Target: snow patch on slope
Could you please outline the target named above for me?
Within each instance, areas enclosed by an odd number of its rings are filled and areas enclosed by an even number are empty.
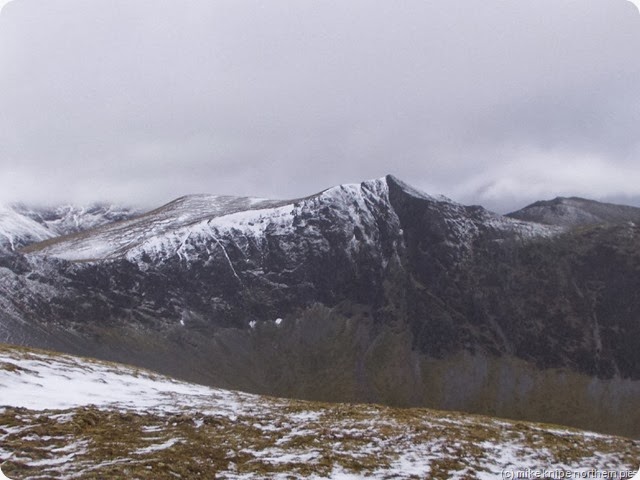
[[[122,365],[83,360],[79,358],[65,355],[50,356],[45,354],[32,353],[24,354],[0,351],[0,405],[27,408],[33,410],[65,409],[91,405],[103,408],[111,407],[146,412],[153,411],[175,411],[186,405],[205,407],[208,403],[219,402],[225,405],[217,413],[224,412],[235,415],[235,393],[177,381],[172,379]]]
[[[69,356],[0,346],[0,461],[8,457],[31,468],[33,472],[55,478],[77,478],[80,472],[96,471],[105,468],[123,473],[134,465],[160,465],[158,458],[171,458],[171,451],[182,449],[173,460],[192,464],[205,461],[225,443],[229,459],[243,458],[242,465],[224,459],[215,467],[220,478],[255,478],[258,473],[261,478],[347,478],[398,479],[423,478],[436,472],[444,478],[498,478],[504,470],[547,469],[552,466],[576,471],[590,469],[627,469],[640,453],[640,443],[629,440],[562,428],[549,428],[524,422],[514,423],[483,417],[426,410],[399,410],[372,405],[336,405],[263,397],[185,383],[131,367]],[[103,435],[108,424],[101,423],[98,429],[85,428],[70,436],[53,436],[49,431],[58,432],[66,425],[75,425],[76,419],[97,414],[81,409],[93,404],[106,414],[110,412],[134,412],[142,418],[140,433],[125,438],[129,449],[118,447],[122,454],[102,461],[89,436],[93,430]],[[119,432],[113,431],[112,446],[117,446]],[[12,406],[31,409],[8,412]],[[211,445],[205,444],[210,435],[216,435]]]

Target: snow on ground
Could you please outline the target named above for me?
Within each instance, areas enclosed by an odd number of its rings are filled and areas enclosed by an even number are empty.
[[[116,364],[86,361],[71,356],[57,355],[53,358],[46,354],[32,352],[24,355],[20,352],[0,351],[0,406],[22,407],[32,410],[59,410],[91,405],[101,408],[114,408],[148,412],[174,412],[187,407],[206,409],[211,405],[217,405],[216,413],[234,415],[238,404],[236,398],[243,394],[178,381],[146,371]]]
[[[0,461],[6,474],[13,479],[59,478],[205,478],[241,479],[258,478],[285,479],[312,478],[356,479],[465,478],[499,478],[505,472],[558,468],[582,472],[592,469],[629,471],[640,456],[640,442],[570,429],[422,409],[395,409],[372,405],[327,404],[264,397],[185,383],[132,367],[31,350],[0,346]]]

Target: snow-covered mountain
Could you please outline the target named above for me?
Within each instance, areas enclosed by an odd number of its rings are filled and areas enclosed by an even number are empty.
[[[34,220],[19,213],[10,207],[0,206],[0,249],[8,249],[13,251],[30,243],[41,241],[54,237],[56,234]]]
[[[86,207],[76,207],[68,205],[50,208],[32,207],[22,204],[16,204],[7,206],[0,206],[0,249],[8,249],[13,251],[32,243],[42,241],[56,237],[75,233],[105,224],[124,220],[141,213],[135,209],[104,204],[97,204]]]
[[[303,199],[282,201],[226,196],[198,195],[183,197],[145,215],[77,235],[67,236],[43,245],[35,245],[25,251],[76,261],[86,261],[125,258],[135,261],[144,257],[164,261],[175,256],[186,259],[188,252],[197,253],[198,247],[206,246],[209,250],[220,247],[219,238],[237,236],[259,242],[267,233],[276,236],[285,236],[303,232],[310,237],[319,231],[316,212],[325,213],[337,225],[348,224],[353,231],[346,250],[357,251],[363,243],[372,245],[379,241],[375,232],[363,232],[381,216],[388,222],[398,224],[398,219],[390,203],[388,181],[407,194],[435,205],[445,213],[444,219],[457,237],[451,241],[468,246],[485,229],[491,229],[500,234],[516,234],[523,237],[549,236],[560,230],[496,215],[481,208],[474,209],[473,216],[466,215],[468,208],[443,197],[432,197],[416,190],[396,178],[390,176],[358,184],[341,185]]]
[[[182,197],[153,211],[116,223],[108,223],[101,228],[74,235],[66,235],[46,245],[35,245],[27,250],[70,260],[102,260],[122,258],[134,252],[138,255],[154,253],[160,256],[173,256],[185,239],[205,227],[212,219],[234,215],[234,219],[247,212],[276,210],[283,202],[254,198],[208,195],[194,195]],[[178,246],[171,251],[164,251],[162,247]]]
[[[591,471],[628,474],[636,469],[640,454],[640,442],[627,439],[559,427],[423,409],[394,409],[375,405],[331,404],[271,398],[189,384],[136,368],[75,357],[0,345],[0,460],[4,472],[15,480],[47,478],[160,478],[365,479],[461,478],[493,479],[528,471],[561,471],[587,475]]]
[[[127,362],[190,380],[257,393],[317,400],[363,402],[452,409],[565,424],[640,437],[640,347],[640,303],[640,226],[626,222],[579,227],[547,225],[497,215],[477,206],[468,206],[417,191],[393,176],[335,187],[301,199],[279,201],[206,195],[183,197],[152,212],[32,244],[0,256],[0,340]]]

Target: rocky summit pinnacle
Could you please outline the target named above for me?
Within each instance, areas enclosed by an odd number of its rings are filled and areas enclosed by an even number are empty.
[[[316,400],[373,402],[402,406],[426,406],[573,425],[640,437],[640,414],[636,407],[640,392],[640,302],[640,237],[632,207],[617,208],[614,223],[609,205],[580,200],[577,207],[598,218],[597,223],[546,221],[521,215],[501,216],[478,206],[466,206],[443,197],[427,195],[390,175],[376,180],[337,186],[301,199],[277,200],[208,195],[186,196],[152,211],[56,236],[23,236],[30,244],[0,253],[0,340],[125,362],[211,385],[266,394]]]

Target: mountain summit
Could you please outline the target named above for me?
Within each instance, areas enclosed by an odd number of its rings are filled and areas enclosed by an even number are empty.
[[[403,406],[425,406],[568,424],[609,432],[640,436],[637,400],[640,395],[640,302],[640,236],[635,223],[602,224],[575,229],[568,225],[548,225],[494,214],[479,206],[465,206],[443,197],[427,195],[390,175],[379,179],[333,187],[302,199],[273,200],[205,195],[186,196],[148,213],[36,243],[0,256],[0,340],[125,362],[151,368],[188,380],[251,392],[315,400],[372,402]]]
[[[640,222],[640,208],[630,206],[604,203],[577,197],[558,197],[549,201],[538,201],[518,211],[506,215],[509,217],[534,222],[565,227],[573,227],[581,225],[612,224],[626,222]]]

